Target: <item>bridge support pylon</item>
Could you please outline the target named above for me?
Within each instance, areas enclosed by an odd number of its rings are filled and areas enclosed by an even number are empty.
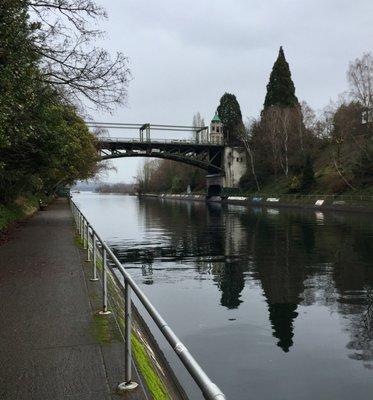
[[[246,152],[243,147],[234,147],[228,146],[224,148],[222,156],[222,164],[224,173],[220,174],[214,174],[206,175],[207,200],[213,200],[222,197],[223,189],[238,189],[241,177],[246,173],[247,167]]]
[[[241,177],[246,173],[247,169],[247,155],[244,147],[239,147],[227,146],[224,148],[223,163],[223,168],[225,173],[223,181],[223,187],[228,188],[238,188]]]
[[[224,176],[220,174],[209,174],[211,175],[206,175],[206,184],[207,194],[206,199],[208,200],[212,200],[221,197],[223,185]]]

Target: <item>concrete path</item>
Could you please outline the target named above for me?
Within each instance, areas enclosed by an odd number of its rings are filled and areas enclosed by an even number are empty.
[[[123,343],[102,344],[95,338],[93,326],[93,311],[88,293],[88,288],[80,252],[73,242],[74,232],[71,213],[65,200],[58,200],[49,206],[47,211],[40,212],[13,233],[11,240],[0,247],[0,400],[55,400],[59,399],[78,400],[116,399],[121,398],[114,393],[117,383],[121,380],[124,370]],[[150,398],[146,393],[140,376],[136,376],[136,381],[140,383],[139,389],[124,398],[130,399],[143,399]]]

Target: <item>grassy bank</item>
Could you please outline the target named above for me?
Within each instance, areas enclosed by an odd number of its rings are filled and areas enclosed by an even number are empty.
[[[9,225],[13,223],[21,220],[30,216],[35,212],[36,212],[39,206],[39,199],[42,199],[43,202],[48,202],[48,199],[44,196],[40,196],[32,195],[34,196],[20,197],[12,203],[4,204],[0,204],[0,233],[4,231]]]
[[[263,194],[274,195],[272,194],[281,195],[295,195],[299,196],[304,195],[319,195],[324,196],[328,195],[339,196],[373,196],[373,185],[367,185],[364,187],[359,187],[355,189],[346,188],[342,191],[337,191],[333,190],[333,186],[330,182],[327,184],[321,180],[316,182],[308,191],[303,193],[301,192],[292,191],[289,179],[283,177],[281,178],[267,182],[266,184],[261,186],[260,193]],[[251,195],[258,194],[258,192],[252,189],[250,190],[241,190],[237,189],[237,192],[243,195]]]

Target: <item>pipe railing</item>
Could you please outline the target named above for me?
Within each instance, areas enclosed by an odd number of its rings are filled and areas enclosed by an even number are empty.
[[[190,144],[197,145],[210,145],[223,146],[225,142],[221,139],[217,138],[210,138],[190,139],[168,139],[158,138],[144,139],[138,138],[116,137],[110,137],[102,136],[97,138],[98,142],[115,143],[145,143],[149,142],[157,144],[177,144],[186,145]]]
[[[110,248],[88,221],[75,202],[71,199],[71,208],[78,232],[82,240],[84,249],[87,251],[87,262],[92,260],[93,266],[93,275],[90,281],[98,281],[97,271],[98,255],[102,260],[102,309],[99,314],[104,315],[110,314],[108,306],[107,273],[110,267],[109,260],[113,263],[121,275],[124,281],[124,292],[125,296],[124,307],[124,315],[125,327],[124,331],[125,359],[125,378],[124,382],[118,385],[118,391],[125,391],[137,387],[137,383],[132,380],[131,350],[131,335],[132,327],[131,304],[132,306],[131,293],[133,292],[156,324],[162,334],[171,346],[200,389],[205,399],[212,400],[224,400],[226,398],[222,391],[210,379],[185,346],[176,335],[150,301],[135,282],[114,254]]]

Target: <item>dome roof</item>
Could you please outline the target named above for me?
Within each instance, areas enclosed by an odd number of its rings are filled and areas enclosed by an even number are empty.
[[[220,123],[221,121],[217,112],[216,112],[214,117],[213,118],[211,122],[213,122]]]

